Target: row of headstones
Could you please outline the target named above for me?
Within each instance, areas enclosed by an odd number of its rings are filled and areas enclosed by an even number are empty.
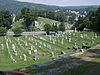
[[[59,36],[50,35],[49,38],[51,39],[49,39],[54,45],[55,43],[57,40],[57,39]],[[72,42],[71,32],[69,32],[69,36],[67,36],[69,37],[65,36],[66,38],[66,40],[67,38],[69,42]],[[62,36],[61,39],[61,44],[64,44],[64,38],[65,40],[64,35],[65,34],[60,35]],[[80,38],[84,38],[86,35],[88,38],[88,35],[86,34],[80,34]],[[97,38],[97,34],[95,32],[94,37],[93,35],[91,40],[94,40],[92,39]],[[59,40],[58,39],[58,41],[59,41]]]

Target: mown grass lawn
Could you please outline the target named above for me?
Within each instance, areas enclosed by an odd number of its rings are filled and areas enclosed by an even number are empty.
[[[26,67],[31,65],[38,64],[52,60],[51,56],[50,58],[50,53],[53,52],[54,52],[55,58],[60,58],[59,56],[62,50],[63,51],[66,53],[64,56],[67,56],[75,52],[75,50],[72,50],[72,46],[73,47],[76,41],[77,45],[77,46],[81,48],[83,43],[88,43],[89,46],[95,46],[100,40],[100,36],[97,36],[99,37],[93,39],[94,43],[91,42],[93,36],[94,38],[94,33],[92,32],[86,32],[84,33],[88,35],[89,36],[84,36],[84,38],[79,37],[81,36],[79,35],[83,33],[84,32],[79,32],[81,33],[72,33],[71,36],[71,42],[69,42],[69,34],[67,33],[63,34],[63,37],[62,34],[58,36],[59,35],[55,36],[56,38],[56,41],[54,45],[50,39],[50,35],[41,35],[25,36],[21,36],[17,37],[11,36],[0,36],[0,71],[5,71],[18,69]],[[38,51],[38,55],[39,59],[36,61],[33,60],[33,56],[34,56],[33,50],[34,50],[37,49]],[[18,55],[16,56],[13,50],[12,45],[14,44],[15,46],[15,50],[16,50]],[[24,61],[24,57],[23,55],[24,53],[27,57],[27,61]],[[61,44],[62,36],[64,39],[64,44]],[[16,61],[17,62],[13,62],[11,58],[11,55]],[[6,43],[8,43],[8,49],[6,44]],[[33,53],[29,54],[29,52],[30,51]],[[3,48],[2,46],[1,44],[3,44]],[[45,44],[46,46],[43,45]],[[26,45],[27,43],[27,47]],[[31,48],[32,46],[32,50]]]

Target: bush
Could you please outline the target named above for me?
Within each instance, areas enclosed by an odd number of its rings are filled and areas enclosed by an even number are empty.
[[[11,30],[15,33],[14,34],[18,36],[21,35],[22,31],[22,28],[21,27],[17,27]]]

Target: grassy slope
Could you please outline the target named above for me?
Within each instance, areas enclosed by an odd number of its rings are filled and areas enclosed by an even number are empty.
[[[56,75],[100,75],[100,70],[99,72],[100,68],[100,53],[99,55],[100,51],[100,47],[99,49],[96,49],[88,52],[76,58],[81,58],[92,55],[92,54],[96,53],[97,50],[99,52],[97,56],[98,57],[95,57],[91,60],[89,61],[85,61],[87,62],[82,65],[76,67],[67,71],[63,72],[62,72]]]
[[[91,38],[93,35],[92,31],[91,33],[86,33],[88,34],[88,38],[86,37],[82,38],[84,39],[80,38],[80,33],[73,33],[72,36],[73,36],[72,38],[72,42],[69,43],[68,41],[69,40],[64,38],[64,43],[62,46],[61,41],[61,34],[57,39],[56,44],[51,43],[50,38],[49,40],[49,36],[41,35],[32,36],[28,36],[28,38],[27,38],[24,36],[18,37],[8,36],[3,37],[2,35],[0,38],[0,44],[3,44],[4,44],[4,48],[3,51],[1,45],[0,46],[0,70],[11,70],[26,67],[24,66],[28,66],[34,64],[38,64],[52,60],[52,58],[47,54],[53,51],[55,53],[55,57],[58,58],[60,53],[62,50],[66,52],[66,55],[64,56],[67,56],[72,53],[75,52],[74,50],[70,49],[67,49],[68,47],[73,48],[71,47],[75,44],[74,43],[76,39],[76,42],[80,48],[81,48],[83,41],[84,43],[86,42],[90,43],[88,44],[92,46],[96,45],[97,42],[100,41],[100,37],[96,38],[94,38],[94,44],[91,43]],[[38,55],[40,59],[36,61],[33,61],[32,56],[33,58],[33,54],[31,55],[28,54],[28,52],[30,49],[31,45],[35,46],[33,48],[34,51],[35,47],[38,51]],[[10,58],[10,54],[9,56],[8,49],[6,47],[6,43],[7,39],[4,38],[8,38],[9,49],[11,53],[11,54],[17,61],[16,63],[12,63],[11,59]],[[23,60],[20,60],[19,57],[20,55],[21,57],[23,53],[27,55],[27,57],[28,55],[27,60],[29,60],[23,63]],[[12,49],[12,44],[16,44],[16,49],[18,52],[18,54],[19,56],[14,56],[14,53]],[[44,42],[47,45],[51,45],[51,49],[50,49],[46,47],[44,47]],[[46,39],[47,40],[40,40],[40,37],[42,37]],[[68,37],[68,34],[64,34],[64,37]],[[25,46],[25,43],[27,40],[28,46]],[[20,46],[18,43],[19,41],[21,44]],[[21,41],[16,40],[19,38],[20,40]],[[34,44],[37,42],[38,45]],[[41,42],[42,44],[39,43]],[[11,39],[11,43],[10,41]],[[42,47],[39,47],[40,46]]]
[[[36,27],[36,31],[43,30],[44,30],[44,24],[47,24],[45,23],[52,25],[54,23],[60,24],[60,22],[50,19],[41,17],[38,17],[37,21],[38,21],[40,25],[39,25],[37,29]],[[20,19],[20,20],[12,24],[12,29],[16,26],[22,26],[23,19]],[[42,23],[42,24],[41,25],[41,23]],[[38,28],[39,28],[39,29],[38,30]]]
[[[67,48],[70,47],[71,48],[73,45],[76,39],[76,42],[81,49],[81,47],[83,42],[86,43],[86,42],[90,44],[88,45],[95,46],[98,41],[100,41],[99,37],[100,38],[99,36],[97,41],[97,39],[94,39],[95,43],[93,45],[91,42],[90,36],[91,38],[93,35],[92,31],[90,34],[90,32],[85,34],[88,34],[88,38],[86,37],[82,39],[81,37],[80,39],[80,34],[84,32],[79,32],[81,33],[74,33],[72,34],[76,36],[73,36],[72,40],[74,41],[70,43],[69,44],[67,40],[64,40],[65,43],[66,41],[66,43],[62,45],[61,45],[58,41],[56,45],[60,46],[64,48],[66,48],[67,49],[66,50],[64,50],[67,54],[67,50],[70,51],[73,51],[71,49],[69,50]],[[71,61],[73,61],[78,59],[80,58],[75,59],[77,58],[73,59],[68,60],[70,61],[61,62],[57,62],[54,64],[43,67],[42,67],[38,69],[30,71],[32,70],[28,71],[31,73],[38,73],[52,68],[55,68]],[[87,55],[89,55],[89,53],[84,54]],[[49,37],[48,40],[49,42]],[[60,39],[59,37],[58,40]],[[84,57],[84,55],[82,56],[83,57]],[[80,56],[80,57],[81,57],[81,56]]]
[[[100,70],[99,72],[100,66],[100,54],[98,54],[96,58],[95,56],[91,61],[84,61],[85,63],[79,66],[77,66],[72,69],[66,70],[64,69],[63,73],[62,71],[61,71],[54,75],[100,75]],[[46,70],[55,68],[59,66],[61,66],[65,64],[67,64],[76,60],[80,60],[85,57],[89,56],[97,52],[97,51],[100,52],[100,47],[99,49],[95,49],[87,52],[86,53],[79,56],[75,58],[73,58],[69,60],[67,60],[63,62],[57,62],[54,64],[42,67],[39,68],[39,69],[31,71],[32,70],[28,71],[26,72],[32,74],[42,72]]]
[[[38,17],[38,22],[43,24],[42,25],[38,27],[43,30],[44,29],[43,25],[44,27],[44,23],[45,25],[46,23],[52,25],[54,23],[60,24],[60,22],[50,19],[41,17]]]

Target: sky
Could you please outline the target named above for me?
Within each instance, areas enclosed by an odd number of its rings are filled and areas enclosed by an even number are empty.
[[[30,2],[42,4],[51,5],[64,6],[79,6],[83,5],[81,6],[88,5],[100,5],[100,0],[17,0],[19,1],[26,2]]]

